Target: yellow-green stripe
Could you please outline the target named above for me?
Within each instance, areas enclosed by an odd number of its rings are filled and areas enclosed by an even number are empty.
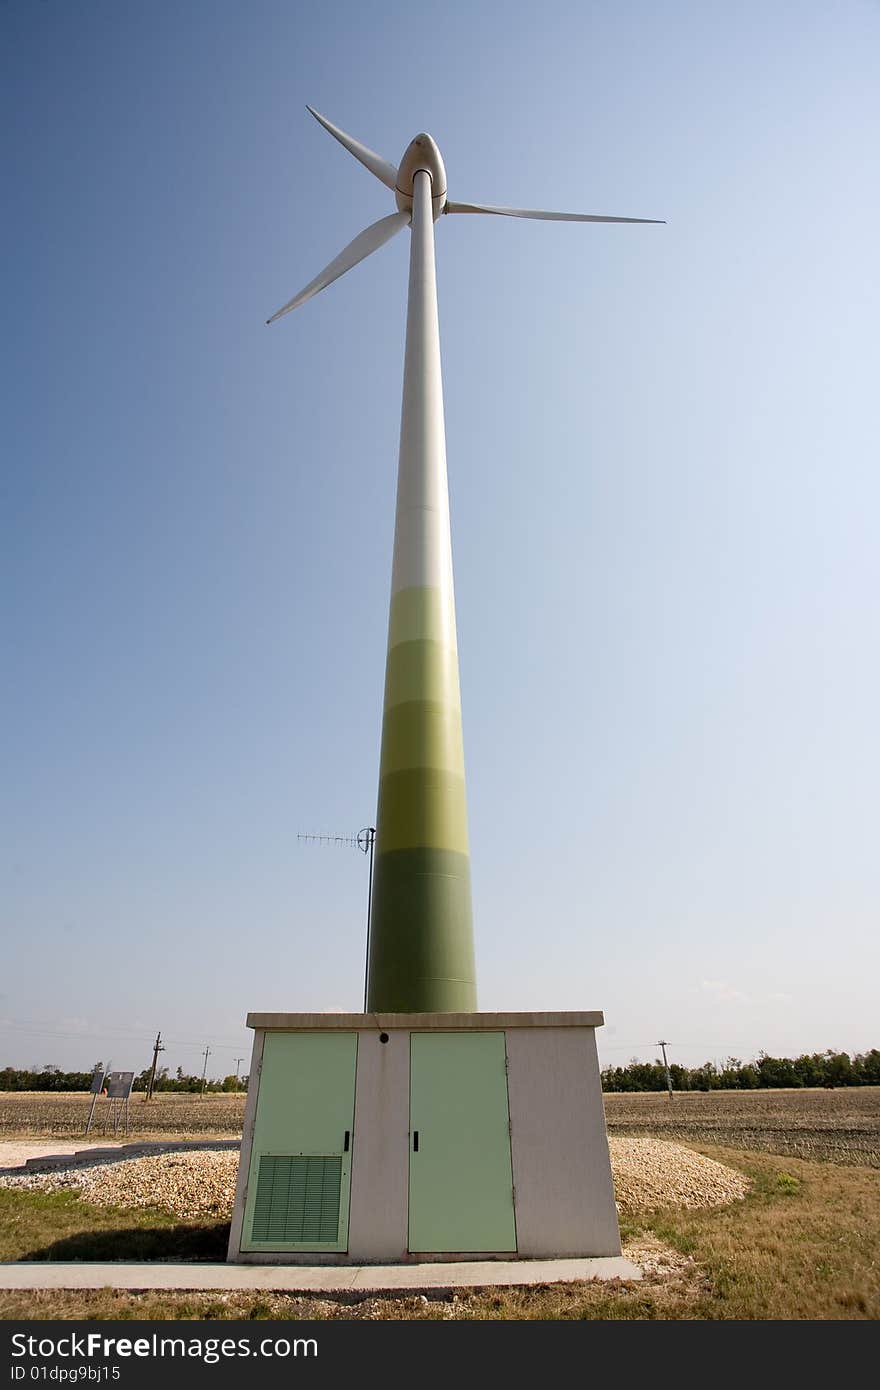
[[[453,594],[428,586],[404,589],[393,595],[390,612],[371,921],[369,1008],[382,1010],[473,1010],[476,1002],[464,762]]]

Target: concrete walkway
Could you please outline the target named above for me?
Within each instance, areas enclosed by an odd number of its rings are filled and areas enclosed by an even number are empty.
[[[301,1293],[374,1292],[429,1292],[471,1287],[530,1285],[588,1280],[641,1280],[642,1272],[637,1265],[621,1257],[608,1258],[434,1263],[400,1266],[257,1266],[228,1264],[120,1263],[95,1264],[62,1262],[0,1264],[0,1289],[83,1289],[106,1288],[136,1290],[269,1290]]]
[[[22,1173],[43,1161],[52,1166],[59,1166],[100,1149],[117,1151],[120,1146],[107,1144],[106,1140],[102,1142],[85,1143],[81,1140],[39,1142],[27,1139],[0,1142],[0,1174]]]
[[[236,1150],[240,1148],[240,1138],[207,1138],[190,1140],[148,1140],[109,1142],[104,1140],[84,1144],[80,1141],[36,1143],[27,1140],[6,1142],[0,1142],[0,1176],[20,1175],[27,1172],[43,1172],[172,1152]]]

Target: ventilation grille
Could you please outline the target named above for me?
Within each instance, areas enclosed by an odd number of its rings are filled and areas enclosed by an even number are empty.
[[[251,1237],[253,1241],[313,1242],[338,1242],[342,1159],[340,1155],[280,1156],[262,1155],[260,1161]]]

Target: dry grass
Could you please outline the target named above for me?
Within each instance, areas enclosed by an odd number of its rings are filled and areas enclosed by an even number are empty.
[[[675,1211],[660,1214],[651,1222],[654,1232],[684,1253],[693,1254],[710,1274],[717,1316],[740,1318],[805,1319],[880,1318],[880,1171],[853,1165],[837,1165],[713,1148],[712,1156],[740,1167],[753,1178],[754,1188],[744,1203],[710,1212]]]
[[[872,1168],[822,1163],[718,1148],[707,1150],[708,1156],[745,1172],[754,1185],[743,1202],[695,1212],[674,1208],[641,1217],[624,1228],[625,1252],[649,1267],[642,1283],[582,1284],[463,1291],[456,1297],[313,1299],[270,1293],[220,1293],[36,1292],[0,1291],[0,1317],[83,1319],[290,1318],[395,1320],[428,1319],[504,1320],[739,1319],[875,1319],[880,1317],[880,1172]],[[26,1227],[19,1227],[34,1259],[120,1258],[119,1247],[137,1231],[158,1248],[151,1258],[175,1258],[170,1252],[188,1244],[188,1258],[217,1259],[227,1227],[177,1223],[162,1214],[87,1207],[68,1193],[0,1192],[0,1231],[9,1229],[11,1211],[26,1209]],[[20,1258],[7,1244],[5,1258]],[[128,1258],[145,1258],[128,1246]]]
[[[850,1163],[880,1168],[880,1087],[857,1087],[840,1089],[766,1090],[750,1092],[723,1091],[678,1093],[671,1102],[665,1093],[610,1093],[603,1098],[610,1135],[650,1135],[664,1139],[682,1141],[698,1147],[706,1144],[731,1146],[743,1150],[767,1152],[813,1160]]]

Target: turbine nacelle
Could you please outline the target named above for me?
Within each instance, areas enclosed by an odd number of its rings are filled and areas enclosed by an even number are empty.
[[[413,205],[413,180],[419,171],[427,172],[432,182],[432,213],[434,222],[443,211],[447,200],[447,184],[445,167],[437,144],[428,133],[420,133],[411,141],[400,162],[394,191],[398,208],[411,214]]]

